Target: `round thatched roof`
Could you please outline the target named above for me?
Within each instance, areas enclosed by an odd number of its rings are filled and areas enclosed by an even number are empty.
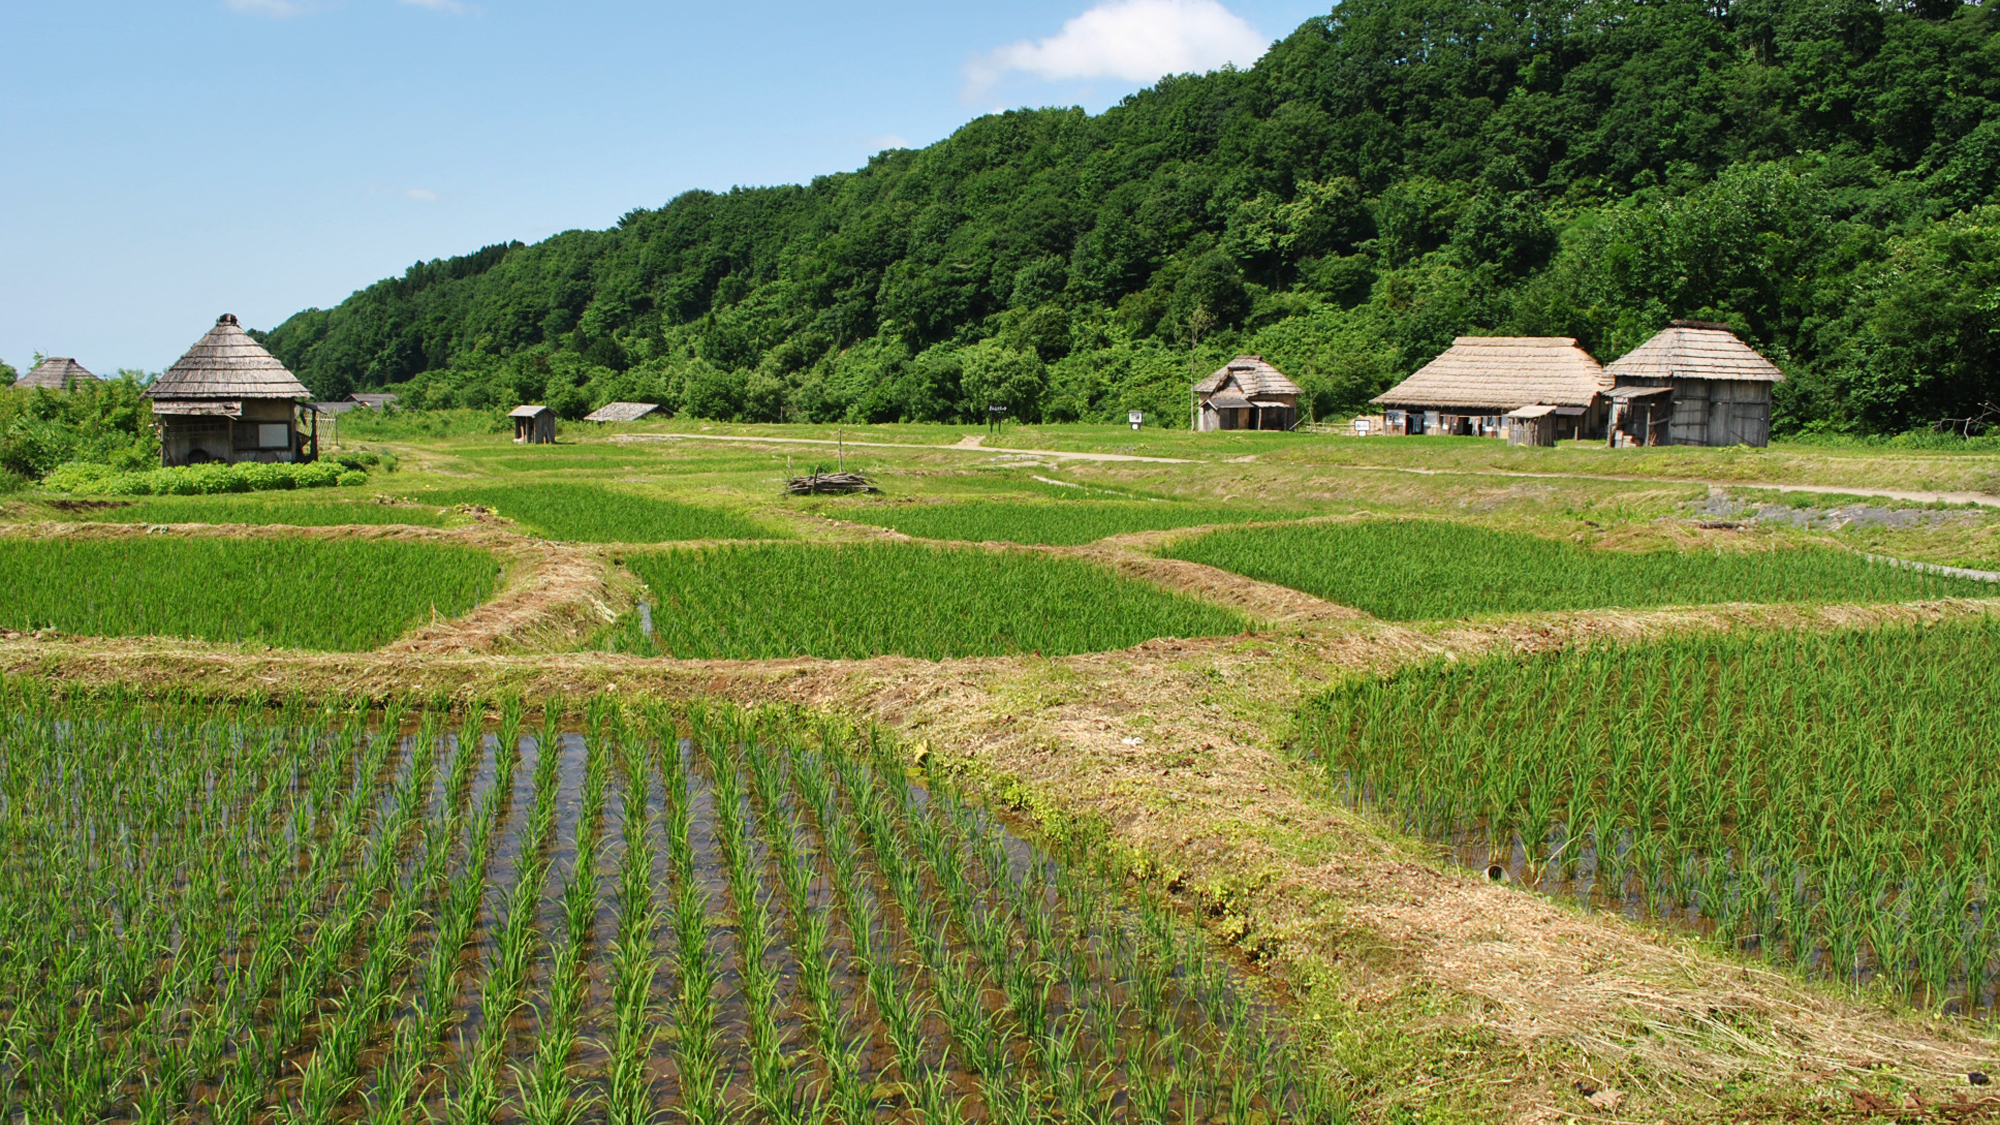
[[[212,329],[144,392],[150,398],[174,400],[217,399],[309,399],[310,393],[289,370],[243,330],[233,314],[223,314]]]
[[[40,387],[55,390],[64,390],[79,382],[95,382],[99,379],[73,358],[52,356],[45,358],[26,374],[17,380],[13,386],[20,389]]]

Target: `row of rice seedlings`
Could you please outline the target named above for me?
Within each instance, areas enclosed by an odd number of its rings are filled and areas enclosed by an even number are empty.
[[[445,1120],[452,1125],[473,1125],[490,1121],[504,1105],[503,1074],[513,1018],[521,1009],[531,973],[545,940],[538,925],[543,886],[554,861],[549,853],[555,830],[561,757],[559,708],[549,707],[536,740],[537,751],[532,783],[532,804],[518,842],[513,883],[505,896],[505,912],[498,925],[482,988],[477,1029],[469,1042],[461,1031],[457,1065],[450,1076],[445,1097]]]
[[[490,552],[466,547],[385,540],[335,540],[172,537],[110,540],[64,539],[0,540],[0,627],[21,630],[47,628],[87,636],[173,636],[227,643],[256,643],[330,651],[362,651],[379,647],[410,628],[437,615],[452,618],[473,608],[491,596],[500,570]],[[297,598],[300,589],[345,590],[340,598]]]
[[[1851,985],[1877,981],[1906,997],[1958,1012],[1991,1009],[2000,972],[2000,849],[2000,763],[1988,731],[2000,697],[1991,668],[2000,650],[2000,625],[1982,621],[1911,630],[1700,638],[1645,646],[1414,668],[1337,690],[1303,713],[1301,747],[1324,761],[1343,795],[1390,809],[1410,829],[1454,842],[1466,856],[1591,901],[1694,924],[1718,940]]]
[[[1994,585],[1871,562],[1859,554],[1819,547],[1746,551],[1624,551],[1589,549],[1570,542],[1438,520],[1373,520],[1364,522],[1218,531],[1173,544],[1160,553],[1281,585],[1393,620],[1438,619],[1489,613],[1732,602],[1864,602],[1995,596]]]
[[[571,1057],[577,1045],[581,1012],[588,990],[586,957],[598,906],[597,852],[601,839],[609,774],[608,736],[601,707],[593,707],[585,740],[585,773],[573,861],[560,898],[562,927],[560,943],[552,943],[547,1003],[540,1013],[538,1033],[531,1063],[515,1068],[520,1117],[530,1125],[572,1125],[588,1108],[571,1071]]]
[[[1247,623],[1233,612],[1123,578],[1095,564],[1036,553],[934,548],[909,544],[795,545],[775,544],[692,549],[630,556],[626,565],[658,595],[652,637],[620,634],[620,650],[690,658],[863,658],[894,653],[929,659],[1028,652],[1054,655],[1124,648],[1159,636],[1204,636],[1241,632]]]

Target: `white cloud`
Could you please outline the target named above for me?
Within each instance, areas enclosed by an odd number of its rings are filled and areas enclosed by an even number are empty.
[[[473,6],[460,0],[398,0],[401,3],[437,12],[455,15],[467,14],[476,10]]]
[[[1109,0],[1067,21],[1054,37],[1008,44],[971,60],[966,67],[966,100],[978,100],[1007,73],[1021,71],[1048,80],[1112,78],[1133,82],[1149,82],[1172,73],[1208,71],[1230,63],[1245,67],[1263,55],[1270,42],[1218,0]]]
[[[421,202],[430,202],[437,201],[440,197],[438,193],[424,188],[410,188],[403,192],[404,196],[409,199]]]

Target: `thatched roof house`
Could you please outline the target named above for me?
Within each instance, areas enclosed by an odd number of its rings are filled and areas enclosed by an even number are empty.
[[[545,405],[529,404],[517,407],[508,413],[514,422],[516,443],[539,444],[554,444],[556,415],[552,408]]]
[[[1391,433],[1507,435],[1510,414],[1525,407],[1551,406],[1552,432],[1573,438],[1593,433],[1602,414],[1600,397],[1613,386],[1611,378],[1598,363],[1570,337],[1463,337],[1458,337],[1451,348],[1393,388],[1370,401],[1383,406]]]
[[[1767,445],[1769,437],[1773,385],[1785,377],[1776,366],[1737,337],[1727,325],[1707,321],[1675,320],[1668,327],[1606,368],[1617,384],[1609,394],[1611,416],[1609,429],[1613,445]]]
[[[291,462],[312,460],[317,454],[317,433],[303,435],[295,423],[298,405],[311,398],[308,391],[289,370],[244,331],[233,314],[223,314],[212,329],[146,389],[161,437],[163,465],[176,465],[223,461]]]
[[[1193,428],[1197,430],[1291,430],[1296,426],[1301,388],[1259,355],[1239,355],[1193,387]]]
[[[659,412],[661,409],[657,404],[628,402],[612,402],[586,415],[584,421],[600,423],[636,421]]]
[[[17,379],[13,386],[18,389],[70,390],[77,382],[97,382],[98,378],[74,359],[67,357],[46,357],[26,374]]]

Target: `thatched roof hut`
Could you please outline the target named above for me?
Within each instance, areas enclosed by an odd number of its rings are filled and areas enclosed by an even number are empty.
[[[317,454],[317,431],[309,439],[295,425],[296,406],[310,399],[310,392],[286,367],[244,331],[233,314],[222,314],[213,328],[142,392],[150,401],[161,435],[163,464],[174,465],[222,461],[282,462],[312,460]]]
[[[46,357],[26,374],[17,379],[13,386],[18,389],[30,389],[69,390],[78,382],[97,382],[98,378],[74,359],[67,357]]]
[[[657,404],[629,402],[612,402],[586,415],[584,421],[601,423],[636,421],[656,413],[661,409]]]
[[[552,408],[545,405],[529,404],[517,407],[508,413],[514,422],[516,443],[539,444],[554,444],[556,415]]]
[[[1726,324],[1695,320],[1674,320],[1662,331],[1606,368],[1617,384],[1611,395],[1611,440],[1614,445],[1768,445],[1773,385],[1785,378],[1779,368],[1742,341]]]
[[[1564,436],[1583,436],[1601,414],[1599,397],[1613,386],[1611,377],[1572,337],[1463,337],[1458,337],[1451,348],[1393,388],[1370,401],[1383,406],[1392,432],[1506,436],[1508,415],[1526,406],[1552,406],[1556,432]]]
[[[1290,430],[1297,424],[1300,387],[1259,355],[1239,355],[1193,386],[1193,428],[1197,430],[1232,430],[1237,429]]]

